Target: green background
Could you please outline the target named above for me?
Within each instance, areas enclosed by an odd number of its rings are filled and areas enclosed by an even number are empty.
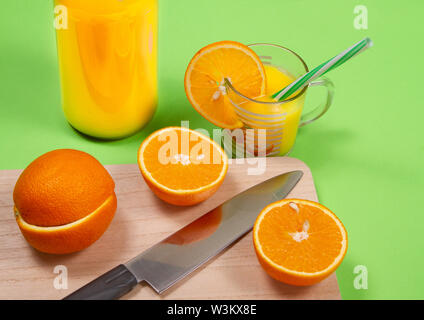
[[[89,152],[105,164],[136,163],[136,152],[145,135],[160,127],[179,124],[181,120],[189,120],[192,128],[213,128],[195,112],[186,99],[183,86],[184,73],[189,60],[198,49],[214,41],[229,39],[245,43],[266,42],[281,44],[298,52],[310,66],[315,66],[366,36],[374,40],[374,47],[328,75],[336,85],[336,94],[333,106],[325,117],[301,130],[291,155],[305,161],[313,172],[320,200],[341,218],[349,233],[349,251],[337,274],[343,299],[424,299],[423,211],[419,204],[423,189],[424,145],[422,123],[424,117],[422,79],[422,57],[424,50],[420,25],[424,4],[421,0],[400,1],[378,0],[345,1],[269,0],[160,0],[159,53],[159,105],[153,121],[140,133],[121,141],[103,142],[83,137],[70,128],[62,114],[51,1],[46,0],[2,0],[0,15],[0,169],[24,168],[32,159],[54,148],[75,148]],[[360,4],[368,6],[369,30],[357,30],[353,27],[354,7]],[[365,265],[368,270],[368,290],[356,290],[353,285],[355,265]]]

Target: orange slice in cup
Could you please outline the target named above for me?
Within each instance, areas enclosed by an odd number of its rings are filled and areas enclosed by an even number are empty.
[[[329,209],[318,203],[312,201],[296,199],[285,199],[274,203],[264,208],[256,220],[253,231],[254,247],[260,263],[266,272],[275,279],[288,284],[300,286],[311,285],[321,281],[335,271],[342,261],[347,251],[347,233],[342,223]]]
[[[224,78],[229,79],[234,87],[241,93],[248,97],[255,98],[265,94],[266,84],[265,69],[260,59],[254,51],[245,45],[232,41],[221,41],[209,45],[203,48],[195,54],[188,66],[185,76],[185,90],[188,99],[195,109],[206,119],[219,127],[231,129],[243,127],[243,123],[239,119],[233,108],[231,103],[226,95],[226,89],[224,83]]]
[[[143,177],[150,189],[161,199],[169,203],[182,206],[193,205],[205,200],[215,193],[223,181],[228,169],[228,159],[222,148],[208,137],[193,130],[182,127],[167,127],[152,133],[141,145],[138,152],[138,164]]]

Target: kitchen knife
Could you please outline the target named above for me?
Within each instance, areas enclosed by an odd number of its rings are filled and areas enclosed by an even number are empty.
[[[66,300],[101,300],[116,299],[126,294],[138,284],[144,281],[148,283],[156,292],[160,294],[236,241],[252,229],[257,216],[266,205],[286,197],[302,177],[303,173],[299,171],[294,171],[277,176],[259,184],[239,194],[212,210],[126,263],[118,266],[64,298]]]

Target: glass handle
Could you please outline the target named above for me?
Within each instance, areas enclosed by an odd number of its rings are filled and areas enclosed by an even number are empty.
[[[334,96],[334,85],[330,79],[326,78],[321,78],[321,79],[314,81],[309,84],[309,87],[321,86],[325,87],[327,91],[326,100],[321,104],[310,111],[304,114],[302,114],[300,123],[299,128],[313,122],[318,119],[326,113],[330,107],[332,103]]]

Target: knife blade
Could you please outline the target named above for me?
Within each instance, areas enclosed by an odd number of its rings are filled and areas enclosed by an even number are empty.
[[[70,300],[93,299],[117,299],[132,290],[138,283],[147,282],[156,292],[160,294],[236,241],[251,230],[258,214],[267,205],[278,200],[285,198],[303,176],[303,171],[293,171],[269,179],[246,190],[195,220],[186,226],[124,264],[118,266],[66,297],[63,299]]]

